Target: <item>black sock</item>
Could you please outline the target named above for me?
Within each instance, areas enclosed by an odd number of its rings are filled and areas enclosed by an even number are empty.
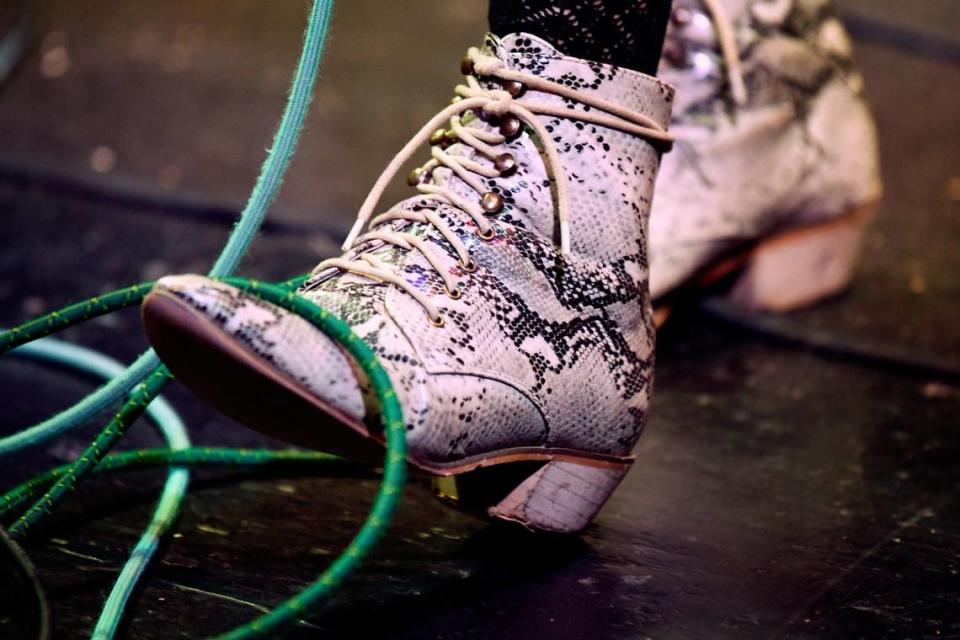
[[[493,34],[502,35],[523,31],[545,39],[563,53],[593,61],[609,63],[653,75],[657,69],[671,8],[671,0],[489,0],[489,23]]]

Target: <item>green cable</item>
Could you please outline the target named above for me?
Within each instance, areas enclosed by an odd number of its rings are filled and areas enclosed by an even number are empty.
[[[321,463],[325,466],[333,464],[353,465],[349,461],[334,455],[320,452],[299,450],[241,449],[222,447],[190,447],[182,449],[154,448],[132,450],[108,455],[95,467],[93,474],[100,474],[171,466],[197,468],[206,467],[237,467],[262,469],[283,468],[291,464],[312,465]],[[71,465],[65,464],[28,479],[0,497],[0,518],[7,516],[28,500],[41,493],[47,486],[65,473]]]
[[[58,310],[0,335],[0,354],[18,346],[17,354],[53,361],[107,377],[123,370],[119,364],[98,354],[49,338],[37,339],[91,318],[139,304],[148,292],[152,283],[143,283]],[[172,469],[153,518],[138,542],[108,598],[93,635],[98,640],[113,638],[124,608],[136,584],[158,547],[162,536],[175,520],[190,477],[184,469]],[[101,438],[119,439],[126,427],[132,424],[154,394],[149,394],[140,402],[132,402],[118,415],[85,453],[99,450]],[[171,407],[161,400],[161,404],[147,408],[164,433],[172,432],[172,443],[182,447],[188,445],[185,430]],[[74,485],[67,485],[63,492],[47,491],[31,510],[18,521],[12,531],[17,534],[51,510],[53,506]],[[0,499],[0,516],[39,492],[15,490]],[[71,473],[77,473],[76,462],[60,468],[52,475],[45,474],[28,483],[31,489],[41,486],[51,479],[57,480]],[[302,275],[282,283],[279,288],[288,292],[301,284],[308,276]],[[111,426],[119,430],[116,435],[109,433]],[[77,462],[86,460],[83,454]],[[125,412],[129,417],[119,419]]]
[[[27,343],[49,335],[76,323],[95,318],[114,311],[136,305],[153,286],[153,282],[147,282],[99,296],[64,308],[0,333],[0,355]],[[43,442],[71,428],[73,424],[67,421],[48,420],[14,434],[0,439],[0,457],[4,456]],[[100,390],[111,398],[116,393],[123,394],[133,385],[122,377],[123,369]],[[148,363],[146,370],[152,369],[154,365]],[[77,424],[84,424],[87,419],[82,419]],[[94,415],[102,412],[96,409]]]
[[[257,296],[303,317],[332,339],[341,344],[366,374],[380,403],[387,448],[383,482],[366,521],[348,547],[315,582],[267,614],[222,636],[231,639],[250,638],[267,633],[298,618],[309,608],[326,599],[359,564],[376,544],[392,517],[405,479],[405,433],[400,406],[388,376],[371,348],[352,332],[349,325],[287,288],[238,278],[230,278],[225,281],[251,295]],[[76,462],[62,471],[54,484],[10,529],[12,534],[21,534],[35,524],[76,485],[77,478],[96,467],[105,454],[105,443],[116,442],[171,377],[163,365],[149,379],[135,387],[129,400]],[[118,299],[113,303],[118,305],[129,304],[129,299]],[[74,310],[78,322],[83,313]],[[69,326],[70,318],[65,318],[62,326]]]
[[[111,638],[134,587],[158,549],[160,541],[177,517],[182,499],[186,493],[189,480],[188,470],[178,467],[171,467],[150,523],[141,535],[110,592],[94,632],[94,638],[105,640]],[[125,368],[120,363],[99,353],[51,338],[43,338],[22,346],[13,352],[15,356],[55,363],[108,379],[122,373]],[[188,448],[191,444],[185,426],[171,405],[159,396],[147,409],[147,416],[156,426],[172,451]],[[64,471],[71,466],[65,464]]]
[[[0,331],[0,356],[21,346],[91,319],[139,305],[152,289],[155,282],[147,281],[69,305],[8,330]],[[297,289],[309,276],[305,274],[282,282],[275,286],[292,290]]]
[[[224,276],[233,271],[256,234],[270,205],[278,191],[297,145],[313,91],[329,25],[332,0],[315,0],[310,15],[303,48],[282,120],[269,153],[240,220],[210,272],[211,277]],[[21,536],[51,511],[53,506],[71,491],[79,480],[111,449],[154,397],[172,378],[151,349],[143,354],[125,374],[111,381],[112,388],[105,387],[41,425],[45,433],[56,433],[82,424],[111,405],[126,393],[128,403],[114,417],[74,464],[73,470],[65,475],[11,527],[10,534],[14,537]]]
[[[73,464],[70,472],[61,475],[55,485],[48,491],[10,527],[10,535],[15,538],[21,537],[52,510],[55,505],[74,489],[80,478],[97,465],[99,461],[116,443],[172,377],[164,366],[152,370],[147,380],[137,385],[131,392],[129,401],[114,417]],[[138,305],[149,292],[153,282],[139,284],[62,308],[0,334],[0,355],[33,341],[92,318]],[[280,284],[282,290],[291,291],[300,285],[307,277],[302,275]],[[82,360],[78,359],[74,366],[82,367]],[[95,368],[95,363],[90,362],[86,368]],[[29,435],[33,428],[20,433]]]
[[[17,347],[40,338],[45,337],[76,324],[122,309],[138,305],[154,286],[154,282],[150,281],[124,288],[99,296],[95,296],[81,302],[70,305],[0,333],[0,355]]]
[[[387,375],[372,350],[353,333],[348,325],[285,288],[248,281],[233,281],[233,285],[304,317],[346,349],[366,372],[381,404],[387,448],[384,478],[368,518],[348,547],[314,583],[269,613],[222,636],[226,638],[246,638],[262,635],[296,619],[308,608],[322,601],[352,572],[375,545],[393,515],[405,478],[405,437],[400,407]],[[54,484],[14,525],[11,532],[23,534],[34,525],[74,488],[81,477],[92,471],[172,377],[150,350],[142,355],[122,376],[71,408],[40,425],[46,434],[61,431],[84,423],[127,392],[129,400],[79,458],[59,475]],[[302,54],[282,122],[260,176],[238,224],[210,273],[214,276],[226,275],[233,271],[249,245],[278,189],[296,146],[312,92],[329,22],[330,0],[315,0],[311,14]],[[5,335],[6,341],[0,341],[1,353],[23,337],[16,333],[21,327]],[[117,612],[104,611],[104,616],[113,622],[113,626],[105,632],[112,637],[122,612],[122,605]],[[178,496],[157,509],[166,513],[179,507],[183,492]]]
[[[310,608],[324,601],[374,548],[390,521],[400,498],[406,475],[406,437],[400,404],[387,374],[373,349],[355,334],[348,324],[294,292],[259,282],[230,280],[232,284],[248,294],[256,296],[299,315],[342,346],[354,359],[367,376],[379,403],[387,450],[382,483],[369,513],[360,530],[342,553],[320,576],[316,581],[266,614],[249,623],[220,636],[219,640],[242,640],[268,634],[282,626],[297,620]]]
[[[297,146],[313,92],[327,36],[333,0],[314,0],[309,17],[301,54],[281,121],[256,183],[241,215],[226,244],[209,273],[212,277],[225,277],[233,272],[261,226],[266,213],[276,196]],[[28,430],[28,435],[13,441],[0,440],[0,456],[44,441],[70,429],[86,424],[115,404],[138,385],[157,372],[160,362],[151,348],[140,355],[125,373],[74,405]]]
[[[43,494],[9,529],[10,536],[15,539],[21,538],[42,519],[50,514],[55,506],[75,489],[80,479],[96,466],[141,414],[172,378],[167,368],[161,365],[131,391],[128,402],[114,416],[66,472],[55,482],[54,486]]]
[[[103,408],[112,404],[155,368],[151,358],[152,350],[140,355],[139,359],[125,371],[120,372],[95,394],[92,394],[70,409],[80,416],[73,420],[61,420],[62,413],[51,419],[0,439],[0,458],[10,454],[47,441],[74,427],[86,424],[90,418],[103,412]],[[6,331],[0,330],[0,355],[33,341],[84,321],[140,304],[144,297],[153,287],[154,282],[143,282],[135,285],[73,304]],[[298,289],[306,280],[309,275],[301,275],[280,284],[283,288]],[[98,392],[107,398],[104,407],[87,409],[86,405],[97,398]],[[131,374],[140,371],[144,373]]]
[[[286,287],[237,278],[228,278],[226,282],[246,293],[263,299],[305,318],[319,330],[341,345],[355,359],[370,381],[379,402],[387,447],[383,481],[367,519],[347,548],[315,582],[267,614],[222,636],[234,640],[259,636],[297,619],[309,608],[325,600],[372,550],[388,525],[398,502],[405,479],[406,442],[401,408],[388,376],[371,348],[357,336],[346,323]],[[60,471],[54,485],[10,528],[11,534],[20,534],[35,524],[76,485],[76,479],[98,465],[105,454],[100,454],[107,442],[116,441],[142,412],[171,376],[162,365],[149,379],[134,388],[130,399],[76,462]],[[75,318],[61,318],[62,327],[82,317],[78,304],[73,306]],[[130,304],[129,299],[117,299],[112,303],[118,305]]]
[[[374,546],[388,524],[399,498],[405,475],[405,437],[400,407],[386,374],[371,348],[356,336],[347,324],[298,295],[287,286],[279,286],[230,277],[224,281],[247,293],[264,299],[303,317],[343,346],[358,362],[367,375],[381,404],[388,450],[383,482],[370,514],[360,531],[342,555],[310,586],[266,615],[227,634],[226,638],[247,638],[269,632],[296,619],[307,609],[325,599],[358,565]],[[105,443],[115,442],[144,410],[171,376],[165,367],[161,367],[148,380],[135,387],[127,404],[119,411],[78,460],[59,473],[55,483],[11,528],[11,533],[20,534],[35,524],[76,485],[76,479],[98,465],[104,454]],[[62,328],[83,320],[88,312],[82,303],[57,312],[57,327]],[[120,308],[134,304],[143,294],[142,287],[136,296],[115,296],[98,305],[98,311],[105,312],[113,307]],[[41,318],[33,330],[42,331],[53,324]],[[21,336],[28,333],[21,327],[19,332]],[[4,344],[14,344],[9,338]]]

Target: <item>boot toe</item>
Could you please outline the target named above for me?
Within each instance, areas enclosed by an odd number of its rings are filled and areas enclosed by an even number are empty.
[[[188,314],[181,315],[189,323],[203,324],[206,334],[221,338],[253,354],[260,363],[307,389],[323,401],[357,421],[362,421],[365,413],[362,388],[365,378],[340,347],[306,320],[277,306],[247,294],[231,285],[198,275],[167,276],[158,281],[151,295],[174,301]],[[149,300],[144,309],[145,322],[152,342],[162,341],[162,333],[169,320],[147,317],[151,314]],[[195,372],[204,369],[205,363],[187,353],[173,357],[189,362],[167,362],[174,371],[188,367]]]

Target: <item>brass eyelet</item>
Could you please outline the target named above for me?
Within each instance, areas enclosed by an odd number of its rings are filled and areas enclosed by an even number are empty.
[[[502,88],[515,98],[523,94],[526,88],[525,85],[518,81],[514,80],[510,80],[506,81],[502,81],[501,84]]]
[[[503,153],[496,157],[494,161],[494,168],[498,171],[501,176],[507,176],[511,175],[516,171],[517,167],[515,156],[510,153]]]
[[[473,273],[477,271],[478,267],[475,262],[471,260],[465,264],[459,264],[462,270],[467,273]]]
[[[455,300],[459,300],[462,296],[462,291],[460,288],[450,289],[445,285],[444,290],[446,294],[450,299]]]
[[[517,136],[522,131],[522,123],[514,114],[508,114],[499,120],[499,133],[507,140],[511,140]]]
[[[489,214],[495,214],[499,213],[503,210],[504,204],[503,199],[498,192],[491,191],[483,193],[480,204],[483,210]]]
[[[411,171],[407,178],[407,184],[412,187],[418,185],[422,180],[426,172],[423,167],[417,167]]]
[[[445,326],[445,319],[441,314],[436,320],[428,316],[428,322],[433,326],[439,328]]]
[[[494,239],[497,235],[496,229],[492,225],[485,234],[481,229],[477,228],[474,233],[482,240],[486,241],[490,241]]]

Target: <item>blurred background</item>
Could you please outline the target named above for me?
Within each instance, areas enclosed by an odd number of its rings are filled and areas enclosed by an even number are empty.
[[[25,38],[26,54],[0,92],[0,183],[28,179],[40,185],[91,187],[165,201],[189,218],[193,209],[218,210],[231,217],[248,193],[279,116],[300,43],[305,11],[303,2],[211,1],[172,2],[43,0],[29,4],[34,21]],[[960,23],[960,9],[954,0],[839,0],[836,4],[860,42],[859,57],[881,128],[888,201],[871,240],[863,280],[877,286],[853,291],[855,296],[870,296],[869,304],[843,320],[859,330],[872,326],[889,336],[960,358],[957,316],[942,313],[943,298],[957,299],[960,264],[960,131],[956,28]],[[458,62],[467,46],[478,42],[486,27],[485,1],[385,2],[353,0],[338,5],[318,90],[297,159],[270,220],[338,239],[343,236],[374,179],[415,130],[445,103],[459,79]],[[10,28],[22,0],[4,0],[0,23]],[[879,317],[872,310],[894,302],[912,312]],[[408,194],[401,180],[383,200],[392,203]],[[316,262],[311,256],[298,270]]]
[[[954,373],[960,362],[960,7],[956,0],[836,0],[858,46],[858,58],[879,123],[887,196],[869,238],[854,288],[845,296],[781,320],[779,335],[763,335],[694,309],[678,315],[659,336],[657,405],[637,452],[641,462],[586,538],[572,543],[530,542],[435,504],[426,487],[414,487],[392,538],[341,598],[290,637],[361,635],[376,637],[845,637],[960,637],[960,470],[960,393]],[[10,326],[74,300],[166,273],[206,271],[251,188],[281,112],[301,41],[307,1],[0,0],[0,326]],[[390,158],[451,97],[462,53],[486,31],[486,3],[481,0],[345,0],[337,5],[318,89],[295,163],[266,227],[241,273],[271,279],[301,273],[335,252],[366,193]],[[376,480],[212,476],[191,495],[180,529],[138,600],[127,633],[136,638],[192,637],[231,627],[306,583],[344,541],[368,504]],[[149,473],[95,482],[42,539],[28,545],[57,614],[59,638],[84,637],[163,477]],[[87,381],[24,363],[0,365],[1,433],[31,424],[89,390]],[[127,360],[144,348],[135,312],[69,330],[65,336]],[[180,388],[170,392],[199,443],[264,444],[260,437],[211,413]],[[90,434],[78,433],[8,463],[0,473],[4,484],[75,456]],[[814,339],[900,357],[902,367],[818,354]],[[390,203],[409,193],[401,180],[384,197]],[[144,428],[131,436],[133,446],[154,442]],[[938,374],[916,363],[937,363]]]

